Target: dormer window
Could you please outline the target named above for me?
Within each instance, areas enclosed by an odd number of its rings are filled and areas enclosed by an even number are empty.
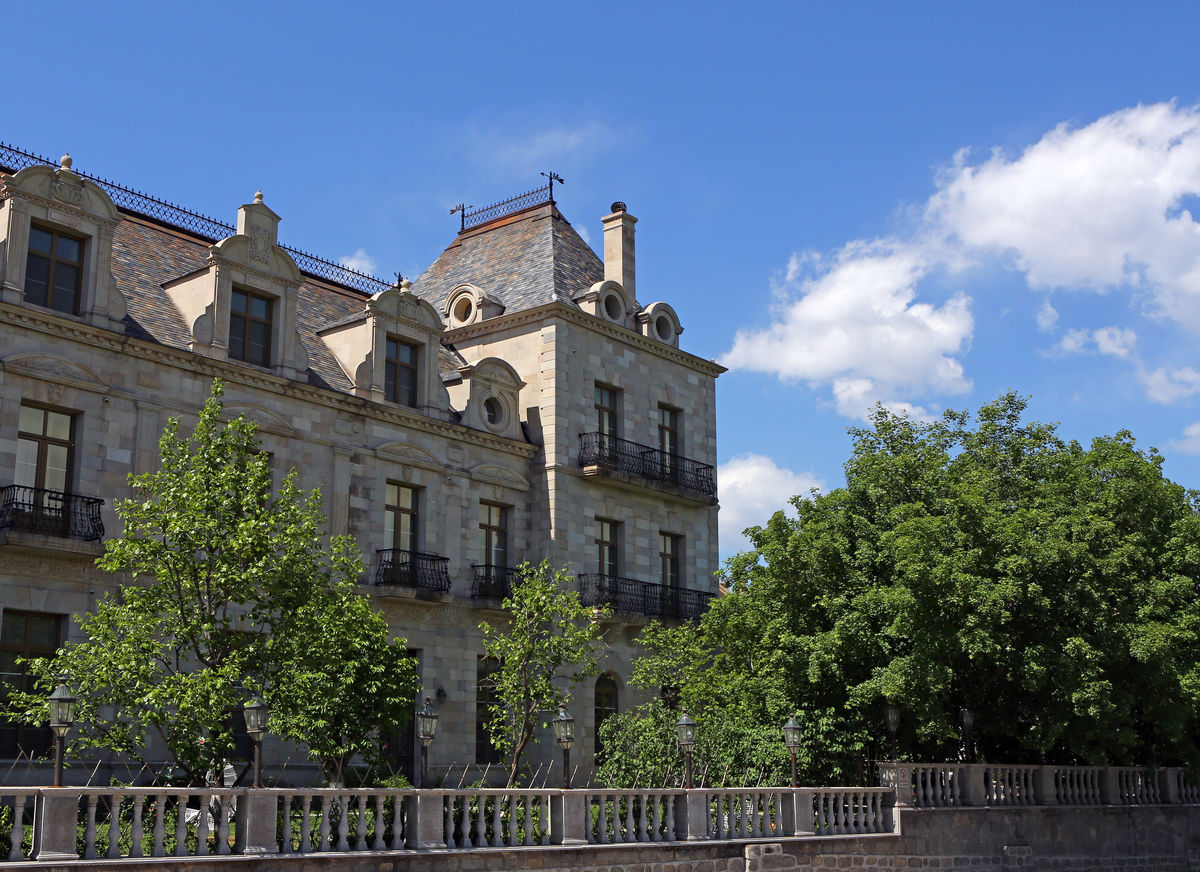
[[[80,295],[83,266],[83,240],[52,229],[31,224],[30,231],[25,283],[25,298],[27,302],[72,314],[77,314]]]
[[[232,358],[265,367],[271,366],[271,337],[274,327],[273,315],[274,307],[271,299],[249,293],[239,288],[232,291],[229,336],[229,354]]]
[[[390,402],[411,407],[418,406],[418,397],[419,347],[388,336],[386,343],[385,368],[385,399]]]

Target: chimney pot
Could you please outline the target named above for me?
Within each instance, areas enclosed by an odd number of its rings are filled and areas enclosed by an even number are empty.
[[[624,202],[617,201],[612,204],[612,213],[604,217],[604,279],[619,282],[625,292],[627,298],[631,303],[635,298],[635,248],[634,239],[636,218],[627,212]]]

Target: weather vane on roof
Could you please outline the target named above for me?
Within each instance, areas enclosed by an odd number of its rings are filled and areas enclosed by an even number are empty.
[[[553,185],[555,181],[559,182],[561,184],[565,184],[565,180],[554,171],[550,171],[546,172],[542,172],[539,174],[548,179],[549,193],[549,200],[552,205],[554,203],[553,190]]]
[[[460,213],[460,232],[465,231],[465,224],[466,210],[474,207],[461,202],[450,210],[450,214]]]

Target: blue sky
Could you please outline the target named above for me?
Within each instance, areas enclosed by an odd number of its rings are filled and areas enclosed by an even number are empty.
[[[642,303],[665,299],[681,314],[686,349],[732,367],[718,382],[723,554],[738,548],[741,527],[762,521],[792,493],[840,484],[852,427],[876,400],[922,415],[977,406],[1009,389],[1032,396],[1030,413],[1080,441],[1126,428],[1164,453],[1171,478],[1200,488],[1200,224],[1200,65],[1194,44],[1200,6],[1186,3],[490,4],[216,4],[173,7],[166,4],[19,5],[6,11],[8,91],[0,139],[43,154],[72,153],[77,167],[228,221],[257,188],[283,219],[281,237],[295,247],[368,266],[381,276],[418,274],[452,240],[457,226],[447,209],[460,200],[480,206],[535,186],[548,168],[565,177],[558,205],[587,239],[600,240],[600,218],[618,198],[638,217],[638,295]]]

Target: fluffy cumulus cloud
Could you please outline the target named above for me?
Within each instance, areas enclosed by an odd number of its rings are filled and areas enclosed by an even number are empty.
[[[721,555],[726,556],[751,547],[741,532],[748,527],[765,524],[774,512],[788,508],[788,500],[794,495],[807,495],[811,489],[823,487],[823,483],[811,475],[780,467],[771,458],[758,454],[745,454],[731,459],[718,468],[721,501],[719,546]]]
[[[1196,422],[1185,427],[1182,438],[1172,442],[1171,446],[1176,452],[1187,454],[1200,454],[1200,422]]]
[[[972,299],[963,291],[938,300],[922,290],[922,280],[936,270],[952,277],[985,262],[997,262],[1021,274],[1031,288],[1047,291],[1063,289],[1127,293],[1151,316],[1169,319],[1188,330],[1200,332],[1200,225],[1191,212],[1200,194],[1200,109],[1167,103],[1125,109],[1078,128],[1062,124],[1014,157],[998,151],[975,163],[964,150],[935,179],[936,186],[910,237],[851,241],[834,253],[793,256],[780,282],[770,325],[739,332],[722,362],[733,367],[764,372],[826,390],[841,413],[859,417],[872,401],[922,411],[911,403],[961,393],[971,386],[961,361],[973,335]],[[1053,347],[1056,354],[1099,353],[1134,364],[1151,397],[1182,397],[1196,392],[1187,372],[1152,370],[1137,356],[1135,331],[1114,325],[1098,329],[1068,328]],[[1057,332],[1060,313],[1045,298],[1033,316],[1040,332]]]
[[[1200,393],[1200,373],[1189,366],[1177,368],[1161,367],[1153,370],[1143,369],[1139,372],[1139,376],[1146,390],[1148,398],[1160,404],[1172,404]]]
[[[340,258],[339,263],[343,266],[369,275],[373,274],[378,265],[376,259],[369,255],[364,248],[359,248],[353,254]]]

